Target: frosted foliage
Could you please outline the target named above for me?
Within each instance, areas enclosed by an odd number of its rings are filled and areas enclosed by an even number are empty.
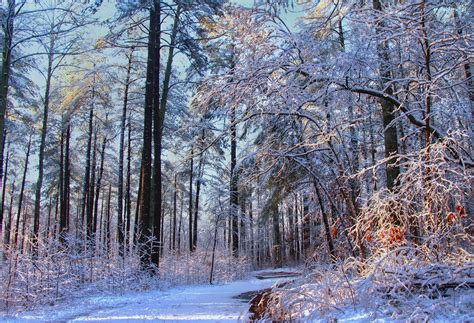
[[[292,318],[318,319],[332,317],[342,318],[346,315],[361,313],[363,318],[371,319],[391,317],[397,319],[424,320],[447,318],[469,318],[474,304],[474,262],[472,239],[473,229],[467,213],[471,212],[473,173],[461,164],[454,166],[449,160],[447,149],[456,143],[454,135],[432,146],[429,151],[423,150],[404,159],[401,163],[405,170],[399,178],[402,184],[398,190],[391,192],[382,190],[373,195],[363,209],[361,219],[352,229],[351,235],[362,235],[370,254],[365,262],[351,258],[331,266],[327,266],[310,263],[305,277],[280,290],[275,288],[267,314],[273,319]]]

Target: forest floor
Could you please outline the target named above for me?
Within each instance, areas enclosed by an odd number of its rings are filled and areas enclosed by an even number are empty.
[[[96,296],[77,298],[66,303],[41,308],[37,310],[15,314],[11,316],[0,316],[0,321],[12,322],[39,321],[49,321],[60,322],[71,321],[75,322],[86,321],[146,321],[150,320],[195,321],[205,321],[216,322],[245,320],[249,305],[246,300],[237,298],[240,294],[263,289],[271,287],[275,283],[291,279],[287,277],[282,277],[266,279],[255,278],[263,271],[253,272],[250,278],[225,284],[184,286],[172,288],[167,290],[155,290],[143,292],[126,293],[119,296]]]

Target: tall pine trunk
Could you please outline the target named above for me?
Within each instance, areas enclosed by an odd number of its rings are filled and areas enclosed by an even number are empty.
[[[204,160],[203,153],[201,153],[198,166],[198,177],[196,180],[196,191],[195,206],[194,210],[193,231],[192,247],[191,251],[195,250],[197,246],[198,232],[198,221],[199,205],[200,193],[204,168]]]
[[[177,196],[178,192],[177,185],[177,173],[175,173],[174,180],[173,202],[173,216],[172,235],[172,241],[171,246],[172,244],[172,250],[176,250],[176,239],[177,219]]]
[[[29,161],[31,144],[31,135],[28,143],[27,150],[25,158],[24,169],[21,185],[18,205],[16,223],[15,234],[14,243],[17,248],[18,245],[18,237],[20,225],[20,220],[22,212],[23,209],[22,209],[24,197],[24,192]],[[23,228],[26,221],[26,220],[27,219],[23,218]]]
[[[230,134],[231,156],[230,179],[230,210],[231,228],[229,228],[232,233],[232,254],[235,258],[239,256],[239,237],[238,228],[239,224],[238,217],[238,203],[239,199],[238,192],[238,176],[236,166],[237,147],[236,124],[235,126],[236,118],[236,114],[235,107],[232,107],[230,113]]]
[[[2,229],[7,230],[7,224],[8,226],[8,231],[9,229],[10,223],[7,221],[6,225],[5,223],[5,228],[3,228],[4,211],[5,199],[6,189],[8,174],[8,170],[10,154],[10,141],[7,148],[6,162],[5,160],[5,162],[4,173],[2,177],[2,191],[0,207],[0,232],[2,232]]]
[[[100,158],[101,158],[97,180],[95,190],[94,209],[93,216],[94,228],[95,226],[94,232],[97,232],[98,214],[98,208],[99,202],[100,192],[102,188],[102,182],[104,166],[105,155],[105,151],[107,142],[107,136],[104,136],[101,147]],[[93,194],[93,192],[90,193]]]
[[[4,39],[2,57],[2,68],[0,76],[0,135],[0,147],[3,147],[4,138],[3,134],[5,129],[5,121],[7,108],[9,87],[9,82],[11,71],[11,58],[13,38],[15,13],[16,7],[16,0],[7,0],[8,6],[5,24],[2,23]],[[3,156],[3,152],[1,152],[0,156]]]
[[[3,180],[2,195],[2,200],[0,206],[1,207],[0,214],[0,226],[2,222],[3,223],[6,192],[7,181],[8,175],[8,169],[9,163],[10,153],[9,144],[7,150],[8,150],[6,158],[5,165]],[[8,214],[10,215],[6,218],[5,222],[5,226],[3,228],[3,238],[4,246],[6,247],[8,246],[10,241],[11,219],[11,213]]]
[[[145,92],[145,103],[143,137],[142,159],[141,161],[142,167],[140,197],[140,216],[138,225],[141,263],[142,268],[149,270],[152,259],[150,258],[154,252],[152,245],[153,229],[152,206],[151,201],[155,196],[156,192],[154,187],[152,192],[152,142],[155,137],[153,134],[154,113],[155,107],[160,103],[156,102],[156,97],[159,96],[159,75],[156,75],[159,70],[160,23],[160,4],[158,0],[154,0],[150,8],[147,69]],[[156,188],[156,190],[161,190],[161,180]],[[153,262],[157,261],[157,257],[153,254]],[[155,147],[155,153],[161,149],[159,147]],[[160,179],[154,178],[155,183]],[[162,209],[158,206],[158,213]],[[158,202],[154,201],[154,206]],[[159,222],[157,226],[159,232]]]
[[[37,242],[39,231],[39,224],[41,208],[41,200],[44,171],[44,154],[46,142],[46,138],[48,129],[48,121],[49,109],[50,93],[52,74],[53,74],[54,46],[55,36],[50,34],[50,40],[47,71],[46,78],[46,84],[44,96],[43,114],[43,118],[41,132],[41,137],[38,160],[38,175],[35,194],[34,214],[33,229],[33,250],[35,254],[37,251]]]
[[[191,149],[190,167],[189,184],[189,193],[188,191],[189,197],[188,215],[189,217],[189,249],[192,253],[193,249],[193,176],[194,160],[193,156],[194,152],[194,146],[192,146]]]
[[[125,81],[125,85],[123,97],[123,103],[122,112],[120,133],[119,154],[119,169],[118,176],[117,199],[118,205],[117,214],[117,218],[120,219],[123,217],[123,207],[124,203],[123,194],[123,183],[125,144],[125,132],[127,113],[130,82],[131,71],[133,59],[134,47],[131,47],[129,54],[127,55],[128,61]],[[123,236],[123,232],[118,232],[119,238],[119,250],[123,249],[121,240],[120,236]],[[128,231],[129,229],[129,223],[126,219],[126,225]],[[127,171],[127,187],[128,185],[128,178],[129,174]],[[125,201],[126,207],[128,209],[127,201]],[[130,213],[127,213],[128,218]],[[130,148],[130,142],[129,145]]]
[[[96,159],[97,151],[97,134],[98,130],[96,129],[94,132],[92,155],[91,174],[88,192],[87,213],[87,219],[90,220],[91,226],[91,232],[90,234],[93,239],[91,240],[95,242],[96,225],[94,217],[94,207],[95,191],[96,169],[97,157]]]
[[[131,120],[129,115],[128,120],[128,138],[127,161],[127,168],[126,183],[125,204],[126,210],[125,208],[126,216],[126,242],[127,250],[130,243],[133,239],[129,238],[132,236],[131,229],[131,153],[132,155],[131,148]]]
[[[86,209],[88,204],[88,199],[90,186],[91,164],[91,156],[93,133],[93,125],[94,107],[93,103],[90,108],[89,114],[88,129],[88,139],[86,151],[86,164],[83,183],[82,197],[81,210],[81,215],[82,223],[86,223],[86,239],[89,240],[92,233],[92,218],[89,218],[89,212],[86,213]],[[94,87],[93,89],[93,100],[94,98]]]

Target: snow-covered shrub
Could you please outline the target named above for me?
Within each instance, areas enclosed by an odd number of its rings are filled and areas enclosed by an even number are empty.
[[[416,244],[427,247],[435,259],[449,257],[457,248],[472,247],[469,241],[474,229],[472,215],[474,199],[474,173],[471,167],[467,167],[452,157],[453,153],[459,156],[464,153],[453,149],[459,141],[454,137],[448,137],[442,141],[431,145],[417,154],[404,157],[401,166],[404,170],[399,178],[400,185],[392,192],[384,189],[374,193],[370,198],[366,206],[361,210],[361,217],[357,222],[354,232],[363,236],[367,246],[372,253],[379,253],[383,254],[396,246]]]
[[[208,283],[210,275],[212,256],[210,251],[198,249],[192,253],[187,252],[178,254],[165,255],[161,261],[160,266],[160,278],[163,280],[172,284],[187,284]],[[251,261],[246,257],[233,258],[229,250],[216,249],[214,269],[213,281],[217,283],[227,282],[243,278],[252,270]]]
[[[267,317],[273,319],[295,319],[348,318],[363,313],[365,319],[389,318],[415,320],[426,320],[451,317],[471,319],[474,307],[474,258],[472,205],[474,176],[471,168],[454,159],[453,155],[461,156],[464,152],[456,150],[456,138],[448,137],[441,142],[436,143],[414,155],[405,156],[400,164],[403,168],[398,187],[391,192],[383,189],[371,195],[352,231],[352,236],[361,235],[367,259],[354,258],[340,259],[337,264],[323,265],[319,262],[310,263],[303,277],[283,287],[273,290],[267,308]]]
[[[156,288],[162,285],[161,281],[140,269],[140,260],[138,254],[134,249],[126,253],[125,257],[119,256],[118,252],[108,252],[100,247],[68,235],[63,242],[54,239],[40,240],[39,254],[27,253],[21,253],[16,249],[6,250],[4,263],[0,270],[0,310],[29,308],[44,304],[53,304],[59,301],[91,293],[115,293],[133,290]],[[25,241],[26,247],[31,243]]]

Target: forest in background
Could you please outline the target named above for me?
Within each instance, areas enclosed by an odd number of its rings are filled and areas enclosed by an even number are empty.
[[[9,0],[1,3],[2,67],[0,77],[0,231],[1,235],[0,286],[1,309],[22,309],[64,300],[91,286],[113,292],[148,289],[165,284],[213,283],[236,279],[257,268],[305,265],[305,276],[267,295],[264,315],[278,320],[330,313],[343,306],[381,306],[400,318],[430,318],[434,307],[457,312],[472,311],[473,263],[474,160],[473,7],[472,1],[386,0],[257,1],[250,7],[236,1],[214,0],[135,1]],[[443,301],[443,297],[466,287],[471,296],[470,309]]]

